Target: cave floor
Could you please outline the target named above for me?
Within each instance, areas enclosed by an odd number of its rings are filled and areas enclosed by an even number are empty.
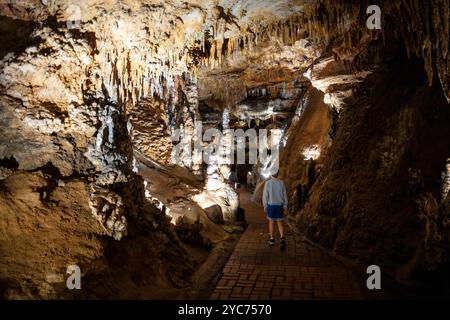
[[[251,201],[249,192],[241,187],[240,198],[241,207],[245,209],[246,219],[249,225],[243,234],[226,264],[223,270],[216,287],[212,293],[210,299],[301,299],[363,299],[362,293],[357,283],[357,278],[351,270],[319,249],[302,240],[300,236],[289,230],[286,235],[287,250],[280,251],[278,239],[276,245],[270,249],[267,243],[266,219],[262,207]]]

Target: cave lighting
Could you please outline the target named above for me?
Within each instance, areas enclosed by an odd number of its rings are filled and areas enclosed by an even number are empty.
[[[308,160],[312,158],[314,160],[316,160],[320,155],[321,149],[319,145],[310,145],[312,146],[305,147],[301,152],[304,157],[304,160]]]

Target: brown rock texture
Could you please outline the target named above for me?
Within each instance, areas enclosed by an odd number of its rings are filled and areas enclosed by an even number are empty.
[[[399,280],[424,277],[427,271],[444,270],[446,261],[446,237],[448,229],[445,224],[446,217],[445,200],[441,193],[441,168],[445,168],[449,148],[448,133],[449,108],[445,98],[437,83],[433,87],[428,87],[425,74],[419,63],[402,65],[399,60],[368,76],[361,84],[355,86],[352,102],[346,104],[339,116],[338,128],[330,146],[315,164],[316,179],[304,198],[296,218],[299,228],[311,238],[339,254],[359,260],[364,263],[374,263],[384,265]],[[297,163],[291,160],[283,171],[293,195],[295,187],[308,185],[307,162]],[[299,182],[291,180],[296,167],[302,171]],[[287,149],[284,153],[286,160],[292,150]],[[300,129],[299,134],[307,134],[306,129]]]

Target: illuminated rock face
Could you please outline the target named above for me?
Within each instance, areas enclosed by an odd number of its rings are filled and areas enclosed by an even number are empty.
[[[364,263],[380,263],[398,279],[405,281],[415,277],[415,272],[426,272],[439,270],[445,264],[446,236],[448,229],[446,222],[447,199],[441,195],[441,173],[444,169],[449,146],[449,140],[436,138],[448,134],[449,109],[438,83],[429,89],[426,83],[426,76],[417,65],[407,63],[402,67],[387,65],[362,81],[360,85],[355,84],[350,104],[341,105],[345,109],[339,115],[338,125],[330,146],[326,145],[314,167],[318,177],[312,187],[307,185],[306,162],[296,161],[301,169],[297,179],[288,175],[294,171],[295,160],[285,166],[283,174],[289,182],[292,194],[306,190],[300,206],[294,209],[298,227],[311,238],[337,253],[358,259]],[[426,110],[431,105],[435,106],[435,118]],[[369,94],[363,92],[371,87]]]
[[[5,185],[16,188],[19,178],[27,181],[22,192],[36,198],[36,210],[46,209],[53,193],[46,189],[44,197],[32,190],[48,187],[57,194],[75,189],[82,199],[83,222],[94,225],[87,232],[123,241],[126,237],[151,233],[148,239],[167,239],[148,256],[151,260],[170,247],[173,231],[162,210],[145,199],[143,180],[133,170],[133,149],[163,167],[178,165],[188,169],[205,186],[187,187],[199,192],[191,198],[203,209],[219,204],[225,221],[234,221],[239,199],[227,182],[230,166],[213,164],[208,167],[190,162],[188,154],[183,154],[180,163],[172,162],[173,144],[170,137],[180,127],[192,136],[196,120],[206,119],[198,105],[207,106],[220,115],[210,126],[223,125],[223,114],[229,111],[230,126],[240,129],[256,125],[260,128],[276,127],[285,129],[280,171],[289,188],[292,215],[301,231],[337,253],[367,262],[383,264],[400,279],[412,278],[417,270],[440,270],[445,259],[443,238],[448,207],[448,134],[449,62],[449,1],[381,1],[382,30],[369,30],[366,26],[366,8],[343,1],[202,1],[102,0],[70,1],[36,1],[15,2],[0,8],[0,179]],[[393,69],[388,60],[398,56],[402,65],[415,71],[410,74]],[[85,255],[87,260],[105,256],[101,245],[96,242],[97,251]],[[76,255],[69,251],[57,267]],[[391,100],[382,100],[388,108],[378,101],[392,90]],[[11,202],[8,213],[18,204],[5,196],[3,200]],[[52,296],[52,291],[45,287],[41,296]],[[71,223],[74,233],[84,226]],[[176,214],[183,216],[182,210],[177,206]],[[180,249],[179,256],[188,256]],[[301,205],[294,205],[298,197]]]

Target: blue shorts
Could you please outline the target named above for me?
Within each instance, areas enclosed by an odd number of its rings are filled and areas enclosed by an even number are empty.
[[[284,219],[283,210],[283,205],[270,205],[270,203],[267,207],[267,217],[269,220],[276,221],[281,221]]]

